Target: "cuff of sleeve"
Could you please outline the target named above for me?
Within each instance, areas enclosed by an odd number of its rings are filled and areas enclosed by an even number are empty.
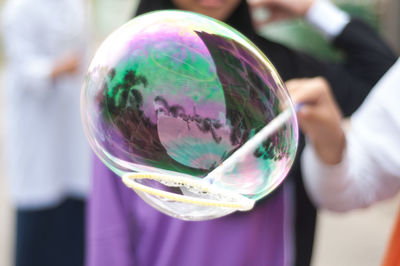
[[[53,67],[50,61],[49,60],[41,59],[35,59],[31,61],[28,64],[27,68],[31,71],[32,75],[36,76],[43,79],[49,79],[51,74],[52,67]]]
[[[333,199],[335,195],[345,190],[345,189],[348,184],[347,178],[349,169],[349,158],[347,146],[343,152],[342,161],[335,165],[328,165],[321,161],[315,151],[311,143],[308,142],[301,156],[301,168],[306,189],[310,197],[316,206],[319,206],[339,210],[341,207],[341,203]]]
[[[338,176],[343,176],[347,172],[348,168],[348,150],[346,146],[343,152],[342,159],[338,164],[333,165],[327,164],[320,160],[316,153],[314,148],[311,143],[307,143],[303,153],[304,161],[304,165],[307,169],[309,167],[314,173],[318,173],[320,177],[328,178]]]
[[[341,10],[333,4],[327,0],[316,0],[310,8],[307,13],[305,17],[307,21],[317,29],[323,36],[329,40],[333,39],[340,34],[350,21],[350,16],[345,12]]]

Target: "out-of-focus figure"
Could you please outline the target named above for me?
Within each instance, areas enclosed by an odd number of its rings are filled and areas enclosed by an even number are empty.
[[[350,117],[350,127],[347,131],[343,130],[340,111],[332,96],[329,85],[324,79],[320,78],[297,80],[286,82],[294,101],[306,103],[298,113],[300,125],[308,138],[308,143],[302,155],[302,168],[308,193],[317,206],[336,211],[347,211],[352,209],[366,207],[378,201],[392,197],[400,192],[400,158],[399,154],[400,142],[400,125],[398,100],[400,96],[400,90],[398,85],[400,81],[400,58],[396,63],[377,84],[357,111]],[[400,265],[399,251],[400,243],[400,216],[399,216],[389,249],[383,265]]]
[[[84,201],[89,185],[89,150],[81,128],[79,107],[80,89],[87,63],[88,41],[88,3],[83,0],[9,0],[5,5],[2,18],[6,61],[4,92],[5,100],[5,145],[6,173],[9,178],[10,194],[17,211],[16,228],[16,265],[44,266],[83,265],[84,219]]]

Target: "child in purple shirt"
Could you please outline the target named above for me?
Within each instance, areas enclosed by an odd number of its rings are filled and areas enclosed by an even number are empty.
[[[273,193],[256,204],[253,210],[244,213],[239,212],[214,220],[198,222],[182,221],[165,215],[149,206],[130,189],[126,188],[120,179],[96,158],[94,163],[93,188],[89,204],[88,221],[87,260],[89,266],[126,266],[130,265],[151,266],[239,266],[268,265],[274,266],[293,265],[310,265],[315,221],[315,211],[304,192],[298,160],[285,182]],[[349,114],[359,106],[369,90],[393,63],[396,59],[390,50],[371,29],[359,20],[351,19],[344,29],[334,39],[334,44],[344,49],[348,56],[346,65],[334,65],[318,61],[259,36],[254,30],[246,1],[236,0],[142,0],[139,5],[137,14],[160,9],[184,9],[205,14],[224,21],[244,34],[258,46],[272,62],[284,80],[301,77],[325,76],[331,84],[335,96],[345,115]],[[364,66],[365,71],[361,73],[354,66]],[[303,0],[305,4],[309,5],[315,1]],[[351,53],[355,49],[364,53]]]

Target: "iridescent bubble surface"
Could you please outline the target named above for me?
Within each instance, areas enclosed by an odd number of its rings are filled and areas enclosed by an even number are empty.
[[[82,115],[85,130],[90,143],[97,156],[113,171],[120,176],[132,172],[148,172],[187,176],[194,179],[202,179],[280,113],[288,109],[295,114],[286,90],[277,72],[267,58],[245,37],[227,25],[207,17],[184,11],[157,11],[137,17],[118,29],[106,39],[97,52],[89,68],[82,91]],[[298,129],[294,114],[280,129],[226,173],[212,184],[256,200],[267,195],[281,183],[291,167],[297,147]],[[233,209],[194,205],[171,201],[142,192],[137,192],[144,200],[164,213],[186,220],[199,220],[215,218],[230,213]],[[194,192],[190,188],[169,186],[156,181],[140,180],[145,185],[179,194],[191,195],[195,197],[208,197]],[[213,199],[216,195],[207,195]]]

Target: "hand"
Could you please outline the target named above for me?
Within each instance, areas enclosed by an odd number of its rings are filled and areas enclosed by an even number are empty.
[[[342,115],[332,95],[328,82],[320,77],[309,79],[296,79],[288,81],[286,85],[294,102],[304,104],[297,113],[298,120],[301,128],[304,133],[312,143],[317,154],[324,163],[331,164],[336,164],[341,161],[346,142],[344,132],[342,128]]]
[[[77,54],[73,54],[59,61],[55,66],[50,76],[54,79],[62,75],[69,74],[73,74],[77,72],[79,68],[80,64],[80,60],[78,55]]]
[[[249,5],[252,10],[258,8],[264,8],[268,10],[270,14],[265,21],[256,21],[257,24],[264,24],[275,21],[279,20],[288,19],[292,18],[305,16],[309,9],[316,0],[247,0]]]

